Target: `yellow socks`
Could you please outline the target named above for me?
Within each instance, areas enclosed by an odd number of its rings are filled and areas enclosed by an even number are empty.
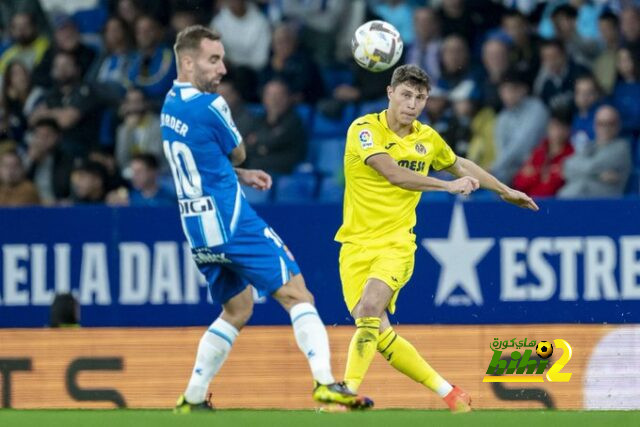
[[[365,375],[376,352],[376,347],[378,344],[379,331],[381,319],[377,317],[362,317],[357,319],[355,323],[357,328],[351,340],[349,347],[344,379],[346,384],[352,391],[356,392],[364,378]]]
[[[451,390],[451,386],[423,359],[414,346],[395,332],[391,326],[379,335],[377,349],[392,366],[399,371],[415,381],[424,385],[430,389],[443,396]]]

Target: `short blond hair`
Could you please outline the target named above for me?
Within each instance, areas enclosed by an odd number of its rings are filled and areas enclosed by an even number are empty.
[[[216,31],[201,25],[194,25],[186,28],[179,32],[176,38],[176,41],[173,48],[177,58],[181,52],[188,50],[195,50],[199,49],[201,41],[204,39],[208,39],[213,41],[217,41],[221,40],[221,35]]]

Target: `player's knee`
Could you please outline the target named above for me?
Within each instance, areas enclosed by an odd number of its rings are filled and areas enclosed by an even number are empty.
[[[288,282],[276,291],[273,296],[284,308],[288,310],[297,304],[302,303],[309,303],[314,304],[314,296],[307,290],[304,280],[301,275],[296,275]]]
[[[361,300],[355,313],[357,317],[381,317],[385,309],[381,309],[378,304],[374,301],[370,299]]]
[[[253,313],[253,305],[249,305],[240,308],[236,308],[233,310],[225,310],[222,317],[238,329],[240,329],[246,325],[251,317]]]

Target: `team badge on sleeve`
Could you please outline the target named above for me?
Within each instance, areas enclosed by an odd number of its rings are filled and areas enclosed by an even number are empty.
[[[372,147],[373,147],[372,135],[370,131],[365,129],[365,130],[360,131],[359,135],[359,139],[362,147],[364,149],[368,149]]]

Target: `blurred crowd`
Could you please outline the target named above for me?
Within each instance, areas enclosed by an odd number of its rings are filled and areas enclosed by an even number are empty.
[[[178,31],[192,24],[205,24],[221,32],[229,71],[218,91],[228,102],[247,149],[246,168],[261,168],[275,175],[274,188],[265,194],[246,189],[246,196],[254,203],[305,201],[340,202],[343,193],[342,158],[346,128],[356,116],[386,109],[386,86],[394,69],[375,74],[355,66],[349,46],[354,29],[370,19],[383,19],[399,29],[405,48],[399,64],[414,63],[425,69],[432,79],[429,99],[421,120],[436,129],[459,155],[470,158],[512,186],[537,197],[617,197],[640,194],[640,0],[422,0],[216,0],[25,0],[0,2],[0,206],[94,204],[149,206],[170,205],[175,202],[172,179],[163,155],[158,113],[176,74],[172,45]],[[449,198],[436,193],[425,198]]]

